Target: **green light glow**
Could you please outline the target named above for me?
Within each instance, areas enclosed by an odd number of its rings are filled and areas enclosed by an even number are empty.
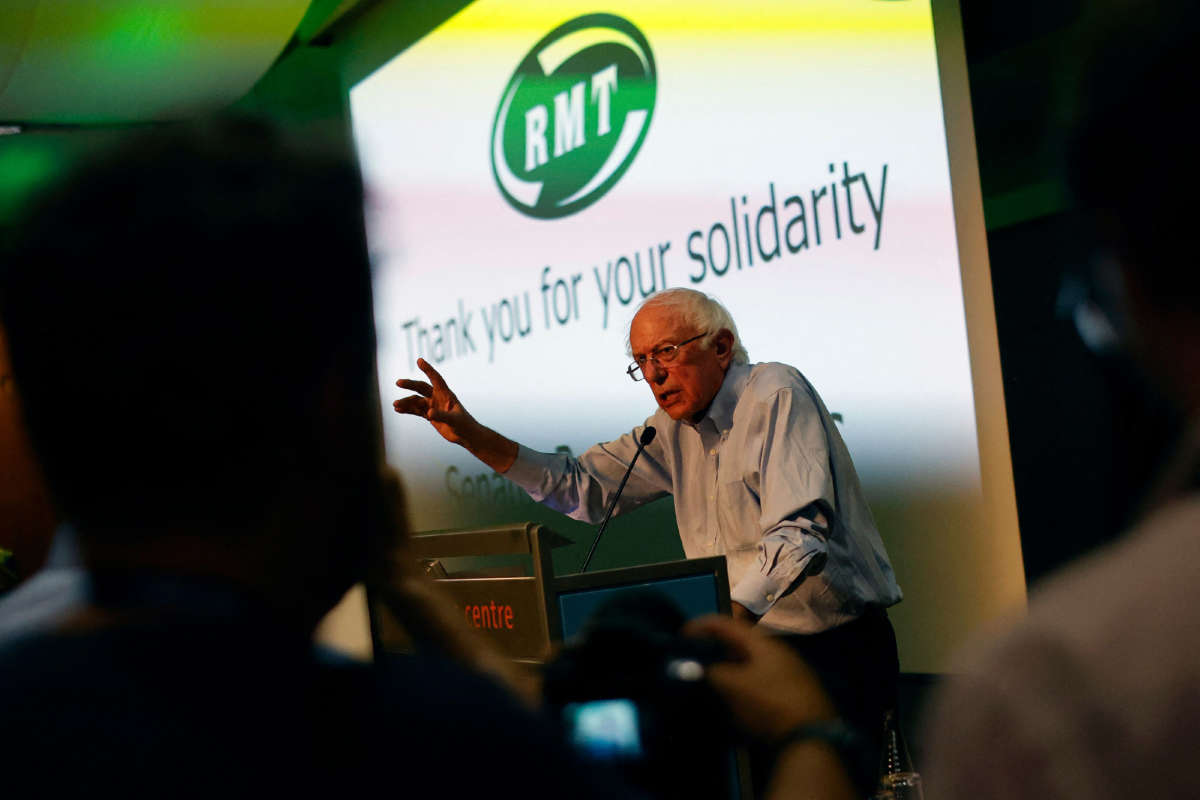
[[[64,155],[56,148],[35,141],[23,140],[23,136],[12,136],[0,141],[0,223],[11,220],[30,193],[50,180],[60,172],[65,165]]]
[[[0,87],[0,120],[69,124],[87,124],[148,119],[171,119],[227,105],[245,93],[279,55],[309,5],[309,0],[157,0],[79,0],[69,3],[41,0],[26,38],[16,39],[19,32],[0,25],[0,62],[5,52],[20,52],[6,87]]]

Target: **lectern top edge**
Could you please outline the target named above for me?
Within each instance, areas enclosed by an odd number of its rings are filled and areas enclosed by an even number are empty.
[[[548,549],[573,544],[571,540],[537,523],[528,522],[516,525],[496,526],[476,529],[423,532],[414,535],[410,540],[411,549],[417,557],[437,558],[510,554],[531,554],[540,549]]]

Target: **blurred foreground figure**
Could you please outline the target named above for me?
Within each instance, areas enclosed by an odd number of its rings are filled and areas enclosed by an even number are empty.
[[[1122,302],[1107,309],[1112,324],[1145,369],[1175,398],[1191,423],[1149,501],[1142,521],[1121,541],[1067,569],[1031,595],[1029,617],[1011,631],[970,653],[940,700],[931,725],[930,794],[939,798],[1066,798],[1196,797],[1195,755],[1200,749],[1200,279],[1194,235],[1194,192],[1200,173],[1191,114],[1200,34],[1196,12],[1182,3],[1137,3],[1136,16],[1105,49],[1090,76],[1089,109],[1075,153],[1080,200],[1094,212],[1113,283],[1121,287]]]
[[[349,662],[313,646],[312,629],[387,545],[389,530],[377,438],[372,310],[357,172],[343,160],[292,146],[278,132],[254,121],[225,121],[150,131],[77,171],[31,206],[0,266],[0,309],[25,420],[63,524],[48,566],[0,602],[0,738],[5,796],[80,796],[97,791],[123,796],[360,796],[367,787],[384,787],[409,796],[611,797],[596,776],[581,777],[571,754],[505,692],[447,662],[417,657],[379,667]]]

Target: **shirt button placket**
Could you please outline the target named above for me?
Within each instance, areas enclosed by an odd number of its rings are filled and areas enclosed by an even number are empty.
[[[715,552],[720,552],[719,547],[721,540],[716,507],[716,500],[718,480],[718,451],[716,447],[711,447],[708,452],[710,473],[711,477],[708,505],[709,533]]]

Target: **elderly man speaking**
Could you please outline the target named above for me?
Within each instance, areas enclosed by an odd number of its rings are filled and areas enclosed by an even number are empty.
[[[396,385],[417,393],[394,402],[395,411],[425,417],[444,438],[463,447],[544,504],[575,519],[592,522],[601,519],[648,426],[658,429],[633,471],[617,505],[617,515],[671,493],[684,550],[688,557],[727,556],[734,614],[780,633],[818,670],[845,716],[869,736],[875,734],[885,710],[893,704],[898,667],[894,635],[884,609],[900,600],[901,594],[844,442],[817,392],[795,368],[779,363],[750,364],[729,312],[716,300],[695,290],[676,288],[649,297],[638,310],[629,329],[630,377],[649,386],[659,408],[642,427],[611,442],[594,446],[577,459],[533,451],[476,422],[431,365],[417,361],[430,382],[401,379]]]

